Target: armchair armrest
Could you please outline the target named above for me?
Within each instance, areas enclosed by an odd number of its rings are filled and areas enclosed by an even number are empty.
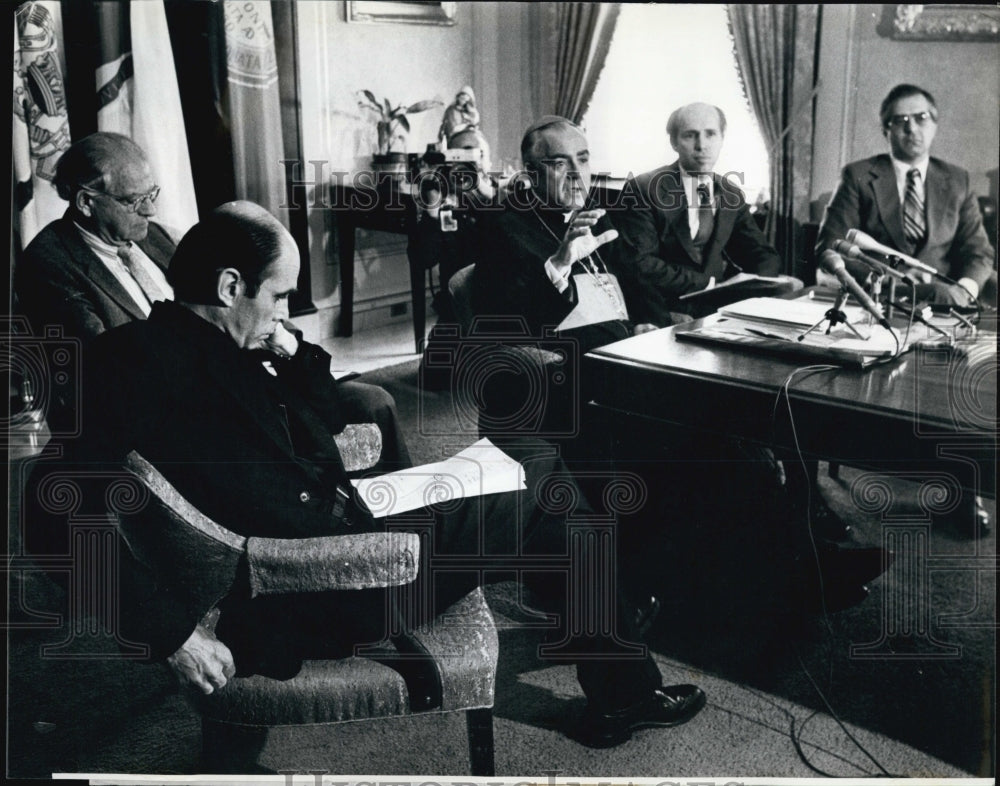
[[[252,595],[334,590],[349,590],[403,585],[416,579],[419,562],[419,536],[413,533],[377,532],[301,539],[248,538],[247,547]]]
[[[187,501],[153,466],[134,451],[127,457],[126,468],[142,486],[130,495],[118,494],[125,500],[115,507],[120,529],[132,553],[175,590],[191,600],[189,604],[207,611],[229,591],[236,574],[238,562],[246,553],[253,595],[281,593],[389,587],[409,583],[416,578],[419,561],[419,536],[411,533],[379,532],[292,539],[244,538],[211,520]]]
[[[382,449],[382,442],[381,433],[377,425],[373,423],[348,424],[341,433],[334,437],[347,473],[371,468],[379,461]]]

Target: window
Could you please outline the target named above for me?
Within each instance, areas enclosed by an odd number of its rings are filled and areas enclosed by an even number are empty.
[[[719,174],[730,172],[744,173],[733,180],[742,183],[749,203],[754,205],[762,191],[766,200],[769,178],[767,150],[743,94],[732,47],[724,5],[623,4],[609,52],[584,122],[591,148],[593,172],[606,172],[616,177],[643,172],[671,162],[676,158],[665,131],[667,117],[677,107],[697,100],[717,105],[727,114],[726,139],[716,169]]]

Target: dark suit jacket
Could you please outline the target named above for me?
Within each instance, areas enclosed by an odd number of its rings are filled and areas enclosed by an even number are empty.
[[[977,200],[969,185],[969,175],[965,170],[932,157],[929,162],[925,187],[925,198],[928,234],[924,247],[914,250],[906,240],[903,231],[902,212],[891,156],[884,154],[850,164],[843,169],[841,181],[827,209],[819,234],[817,252],[827,248],[833,241],[844,238],[849,229],[858,228],[879,242],[916,257],[954,280],[965,277],[975,280],[981,288],[989,276],[993,266],[994,253],[984,228]]]
[[[705,288],[712,276],[719,282],[741,270],[765,276],[774,276],[781,272],[781,259],[756,225],[741,191],[716,175],[713,180],[718,206],[713,234],[703,249],[702,262],[698,262],[693,248],[687,214],[688,207],[678,161],[628,180],[622,190],[621,203],[625,209],[615,212],[613,220],[621,235],[620,252],[625,263],[634,266],[639,286],[639,299],[632,314],[633,321],[666,325],[671,323],[669,311],[686,311],[683,303],[677,300],[680,295]]]
[[[86,244],[68,213],[64,217],[49,224],[34,238],[25,251],[15,273],[15,288],[22,311],[28,316],[38,336],[45,325],[61,325],[66,336],[88,340],[110,328],[144,317],[143,313],[114,276]],[[147,237],[137,244],[152,261],[165,271],[176,245],[161,226],[151,221]]]
[[[569,287],[560,294],[544,270],[545,262],[556,250],[566,231],[563,212],[543,210],[532,193],[520,191],[509,197],[502,212],[486,215],[480,225],[482,252],[477,262],[473,282],[473,304],[477,315],[519,317],[524,320],[529,334],[535,337],[543,336],[546,329],[554,330],[577,304],[575,288],[571,277]],[[631,326],[624,322],[611,322],[572,330],[583,351],[627,337]],[[629,271],[620,266],[612,247],[619,241],[613,241],[597,250],[609,271],[617,276],[629,310],[634,290]],[[606,215],[592,230],[596,236],[613,227]]]
[[[128,452],[135,449],[202,513],[230,530],[246,537],[301,538],[381,530],[386,523],[374,520],[349,484],[333,435],[343,429],[345,418],[339,387],[329,374],[330,356],[319,347],[303,341],[293,359],[272,359],[277,376],[270,376],[254,353],[240,350],[228,335],[179,304],[157,302],[148,317],[103,333],[85,347],[82,435],[67,445],[64,459],[38,462],[25,491],[27,552],[33,556],[66,555],[69,541],[67,514],[52,513],[39,495],[51,470],[79,478],[83,502],[78,514],[104,515],[110,480]],[[387,595],[383,590],[300,593],[251,598],[247,576],[239,574],[231,592],[221,603],[217,635],[233,652],[239,672],[290,676],[304,657],[338,657],[350,654],[354,644],[381,640],[386,634]],[[478,572],[460,568],[456,556],[515,553],[519,549],[566,548],[563,520],[534,510],[531,493],[488,494],[435,513],[427,510],[407,514],[394,526],[433,525],[434,542],[426,557],[443,556],[445,568],[418,576],[418,583],[434,580],[434,594],[406,606],[409,621],[419,623],[431,600],[443,608],[475,587]],[[119,610],[120,633],[127,641],[148,644],[151,660],[163,660],[181,646],[206,610],[131,556],[126,543],[120,544],[120,583],[114,598],[87,599]],[[537,442],[530,442],[523,453],[509,453],[524,464],[529,489],[560,467],[553,457],[537,458]],[[338,486],[352,499],[344,516],[335,507]],[[113,583],[83,589],[106,593]]]
[[[329,513],[337,485],[350,489],[333,436],[343,428],[337,385],[329,374],[330,355],[305,341],[293,359],[273,361],[279,377],[271,377],[252,353],[241,351],[229,336],[190,311],[170,301],[155,304],[148,320],[136,320],[101,335],[85,346],[81,437],[67,445],[67,456],[56,468],[115,469],[133,448],[154,465],[200,511],[241,536],[304,537],[359,531],[374,524],[362,509],[355,512],[350,527]],[[151,585],[145,571],[127,562],[120,594],[123,630],[129,640],[150,644],[153,658],[166,657],[183,643],[204,611],[177,602],[168,588]],[[33,554],[66,552],[65,519],[34,510],[27,542]],[[259,628],[263,604],[238,598],[228,606],[229,628]],[[105,502],[101,487],[86,497],[89,512],[100,513]],[[290,613],[282,600],[269,601],[267,619],[280,619]],[[25,499],[36,502],[36,485],[44,477],[48,462],[41,462]]]

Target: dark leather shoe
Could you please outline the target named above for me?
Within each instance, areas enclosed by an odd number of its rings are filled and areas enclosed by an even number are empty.
[[[705,706],[706,700],[705,692],[693,685],[679,685],[658,688],[646,699],[630,706],[613,712],[602,713],[589,706],[585,709],[577,734],[579,741],[588,747],[605,748],[616,746],[630,739],[633,731],[644,728],[677,726],[690,720]]]
[[[845,548],[829,544],[821,544],[818,549],[819,554],[818,567],[824,582],[839,581],[844,584],[857,585],[865,584],[876,578],[886,571],[894,560],[894,553],[878,547]],[[817,566],[812,555],[807,555],[805,559],[810,575],[814,574]]]
[[[660,612],[661,604],[658,598],[651,596],[636,607],[633,622],[635,631],[641,639],[645,638],[652,625]]]
[[[895,554],[881,548],[845,548],[826,543],[817,545],[818,565],[813,555],[803,555],[799,562],[806,611],[817,613],[834,613],[857,605],[865,600],[870,593],[867,583],[881,575],[893,562]]]
[[[984,506],[981,497],[974,497],[974,513],[973,515],[976,529],[973,534],[974,537],[982,537],[990,533],[991,529],[991,523],[989,515]]]
[[[824,583],[822,594],[815,592],[811,593],[811,598],[807,605],[807,610],[814,613],[823,614],[832,614],[858,605],[868,598],[871,589],[866,585],[861,585],[845,583],[841,581]]]
[[[952,512],[935,517],[935,523],[941,524],[966,537],[974,538],[983,537],[989,534],[991,530],[991,523],[989,514],[985,509],[981,496],[970,496],[963,498],[957,508]]]

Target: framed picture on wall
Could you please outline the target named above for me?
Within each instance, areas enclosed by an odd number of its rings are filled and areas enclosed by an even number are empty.
[[[438,25],[449,26],[455,24],[456,2],[430,2],[419,0],[390,2],[377,0],[345,0],[347,22]]]
[[[932,5],[884,4],[883,13],[877,29],[880,35],[896,40],[911,41],[978,41],[987,42],[1000,41],[1000,7],[987,5],[938,4]]]

